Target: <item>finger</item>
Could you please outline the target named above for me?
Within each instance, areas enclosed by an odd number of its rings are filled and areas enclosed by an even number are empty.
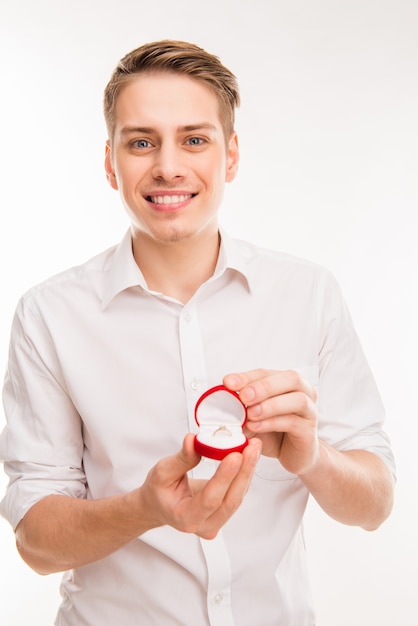
[[[254,436],[262,436],[263,434],[274,433],[286,433],[292,437],[305,438],[308,433],[316,432],[317,428],[317,419],[307,419],[295,414],[287,414],[257,421],[247,422],[248,429]]]
[[[252,436],[243,452],[234,452],[226,456],[219,465],[215,473],[209,481],[195,478],[189,480],[193,493],[196,494],[206,489],[205,497],[209,497],[213,495],[215,499],[221,501],[225,496],[232,483],[241,470],[242,472],[243,460],[248,467],[245,471],[250,475],[252,471],[252,467],[255,467],[260,456],[262,447],[261,441]]]
[[[239,472],[232,482],[225,498],[226,505],[234,510],[238,507],[247,491],[249,487],[262,450],[262,441],[253,437],[248,443],[248,444],[241,454],[242,458],[242,463]]]
[[[296,391],[274,396],[252,406],[248,407],[247,412],[248,423],[261,420],[267,420],[273,417],[280,417],[288,415],[298,416],[307,419],[316,419],[317,412],[314,401],[305,393],[301,391]]]
[[[255,369],[246,372],[238,373],[233,373],[226,375],[223,379],[223,384],[230,389],[235,391],[239,391],[252,382],[260,379],[267,375],[272,373],[272,370],[260,369]]]
[[[227,509],[235,510],[241,501],[248,488],[261,452],[261,441],[255,438],[252,438],[242,453],[232,453],[226,457],[221,463],[212,479],[206,484],[203,494],[207,502],[211,503],[210,508],[214,511],[222,506]]]
[[[245,488],[244,482],[248,485],[261,452],[261,442],[255,438],[251,440],[242,453],[235,452],[228,455],[222,460],[212,478],[208,481],[204,485],[199,494],[199,499],[196,500],[196,507],[202,511],[205,511],[205,517],[209,516],[223,505],[226,497],[234,482],[238,480],[244,492]],[[193,492],[197,488],[193,480]]]
[[[224,385],[240,393],[240,397],[247,406],[252,406],[275,396],[297,391],[301,391],[314,401],[316,400],[317,393],[315,388],[308,383],[298,372],[293,370],[279,371],[258,369],[236,374],[231,374],[224,377]]]
[[[195,510],[206,519],[209,516],[221,506],[226,495],[233,481],[239,473],[243,461],[243,457],[241,453],[235,452],[227,455],[221,462],[215,473],[203,486],[194,502]],[[192,490],[195,491],[195,485]]]
[[[222,499],[218,501],[214,497],[214,491],[215,485],[209,481],[205,487],[205,497],[214,504],[212,511],[207,510],[208,515],[201,536],[208,538],[215,536],[219,530],[240,506],[249,488],[261,451],[261,440],[253,438],[241,454],[241,462],[239,471],[230,482],[228,487],[224,492]]]

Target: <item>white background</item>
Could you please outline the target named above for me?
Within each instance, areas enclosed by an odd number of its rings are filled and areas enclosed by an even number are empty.
[[[335,524],[312,503],[306,519],[307,546],[319,626],[416,626],[418,610],[417,398],[418,300],[417,206],[418,124],[418,3],[414,0],[262,0],[159,0],[0,0],[1,118],[0,246],[2,291],[0,338],[0,361],[6,363],[10,321],[17,299],[31,285],[116,243],[129,224],[116,194],[107,186],[102,167],[106,135],[101,112],[102,90],[119,58],[141,43],[167,37],[190,40],[220,56],[239,78],[243,102],[237,121],[242,157],[239,177],[227,190],[221,219],[231,233],[325,264],[339,279],[387,408],[387,427],[399,465],[395,513],[375,534]],[[12,532],[6,522],[0,519],[0,623],[5,626],[45,626],[52,624],[58,602],[59,575],[41,578],[23,564],[15,551]],[[1,476],[0,487],[3,491],[7,481]]]

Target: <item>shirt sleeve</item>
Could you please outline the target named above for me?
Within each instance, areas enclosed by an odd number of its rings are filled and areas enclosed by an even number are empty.
[[[333,276],[327,273],[325,280],[319,290],[320,295],[318,308],[319,338],[318,352],[319,356],[319,391],[318,396],[319,418],[319,437],[342,451],[357,449],[367,450],[381,457],[395,474],[395,463],[388,436],[384,430],[385,413],[382,401],[373,376],[363,351],[349,312],[338,285]]]
[[[52,340],[47,327],[29,296],[21,300],[17,308],[12,326],[8,367],[4,383],[3,398],[6,420],[6,425],[0,437],[0,458],[9,477],[8,489],[0,505],[0,512],[15,528],[30,507],[47,495],[58,494],[82,498],[86,497],[86,481],[82,465],[83,444],[81,419],[68,393]]]

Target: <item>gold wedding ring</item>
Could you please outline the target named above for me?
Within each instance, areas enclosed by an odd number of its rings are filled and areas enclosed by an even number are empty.
[[[232,434],[225,425],[220,425],[213,433],[214,438],[219,433],[227,435],[232,437]]]

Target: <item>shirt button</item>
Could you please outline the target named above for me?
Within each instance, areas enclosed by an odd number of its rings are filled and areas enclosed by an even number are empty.
[[[222,603],[223,599],[223,595],[219,593],[215,596],[214,600],[215,604],[220,605]]]
[[[195,391],[197,390],[199,386],[197,381],[195,380],[197,379],[194,379],[192,380],[190,385],[192,390]]]
[[[190,323],[191,319],[191,314],[188,312],[186,312],[183,317],[183,318],[186,323]]]

